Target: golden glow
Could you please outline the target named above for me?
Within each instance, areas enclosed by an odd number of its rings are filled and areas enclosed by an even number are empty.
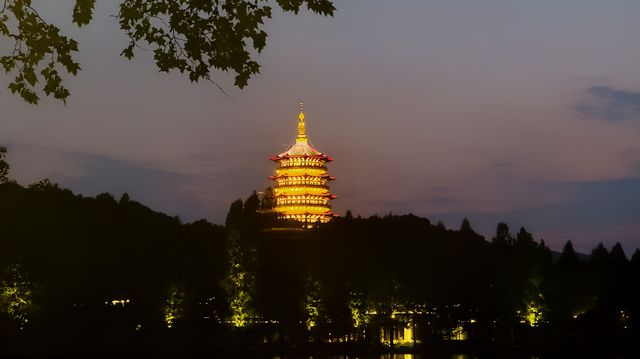
[[[228,277],[229,302],[231,315],[230,322],[236,327],[243,327],[251,322],[251,318],[255,318],[255,313],[251,305],[254,294],[253,287],[256,281],[252,271],[248,270],[249,264],[242,258],[245,256],[239,243],[240,235],[235,231],[231,231],[228,235],[229,245],[229,257],[230,265]]]
[[[306,204],[325,205],[329,202],[329,197],[324,196],[304,195],[300,195],[296,196],[280,196],[276,198],[276,206],[290,205],[301,204]]]
[[[328,222],[330,217],[328,217],[324,214],[320,215],[316,214],[301,213],[299,214],[283,214],[281,218],[295,220],[301,222],[314,223],[320,221],[321,223],[325,223]],[[281,212],[277,210],[276,208],[276,211]]]
[[[351,317],[353,326],[357,329],[362,327],[368,323],[367,310],[366,312],[365,304],[363,298],[363,294],[359,292],[355,291],[351,291],[350,294],[349,308],[351,313]]]
[[[384,326],[380,328],[380,337],[382,345],[391,346],[391,337],[393,337],[393,344],[396,346],[412,346],[419,341],[414,341],[414,329],[412,323],[405,323],[404,325],[398,326],[394,326],[394,328],[390,328]]]
[[[119,305],[121,306],[125,306],[125,305],[130,303],[130,299],[113,299],[109,302],[104,303],[106,304],[110,304],[109,303],[113,306]]]
[[[312,280],[308,278],[306,286],[305,306],[306,318],[306,324],[307,330],[310,330],[317,325],[319,317],[321,300],[320,299],[320,282]]]
[[[175,286],[170,289],[170,293],[164,304],[163,309],[165,325],[169,328],[172,328],[176,321],[181,319],[184,315],[184,300],[185,292],[180,288]]]
[[[413,328],[410,326],[408,326],[404,328],[403,334],[403,338],[406,342],[410,343],[413,342],[414,337]]]
[[[318,158],[304,157],[292,157],[290,158],[284,158],[279,161],[280,167],[298,167],[303,166],[320,167],[324,167],[325,162]]]
[[[318,195],[327,195],[329,192],[328,188],[324,186],[310,186],[301,185],[297,186],[279,186],[274,189],[274,194],[276,197],[282,195],[299,195],[303,194]]]
[[[325,215],[330,209],[325,206],[300,205],[286,205],[284,206],[276,206],[275,208],[276,212],[279,212],[285,214],[285,216],[290,215],[299,215],[303,214],[314,215]],[[296,217],[295,220],[302,217]],[[289,216],[285,218],[290,218]]]
[[[465,331],[463,326],[461,325],[456,326],[458,327],[452,328],[450,336],[451,341],[452,340],[466,340],[468,339],[468,335],[467,331]]]
[[[21,331],[27,324],[32,311],[34,310],[34,305],[32,301],[34,287],[32,283],[24,278],[25,276],[20,265],[16,264],[6,267],[6,279],[0,282],[0,312],[4,312],[7,316],[17,324]]]
[[[518,315],[520,316],[520,322],[528,325],[532,327],[535,327],[539,325],[543,318],[543,313],[544,309],[538,301],[533,300],[527,303],[524,311],[518,311]]]
[[[536,272],[529,277],[521,306],[517,313],[521,323],[534,327],[538,326],[544,320],[545,314],[545,299],[541,291],[541,278]]]
[[[295,144],[290,149],[274,158],[279,163],[275,178],[276,185],[273,190],[276,201],[275,211],[279,213],[281,218],[294,220],[305,223],[327,222],[332,218],[331,206],[327,203],[335,197],[331,195],[327,186],[329,179],[334,179],[328,176],[326,165],[331,159],[317,151],[308,144],[306,133],[305,116],[302,112],[302,102],[298,120],[298,132]]]
[[[285,177],[276,179],[278,186],[303,185],[319,186],[323,186],[327,185],[328,179],[320,177],[302,176],[292,176],[290,177]]]
[[[288,176],[299,176],[304,175],[320,177],[327,174],[327,169],[324,167],[307,167],[303,166],[301,167],[297,167],[281,168],[283,167],[277,169],[276,172],[277,175]]]
[[[304,114],[302,110],[302,101],[300,107],[300,112],[298,116],[299,121],[298,126],[298,134],[297,141],[301,140],[306,141],[306,137],[305,124],[304,120],[305,118]]]

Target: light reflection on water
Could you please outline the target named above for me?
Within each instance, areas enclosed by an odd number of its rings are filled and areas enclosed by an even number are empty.
[[[474,354],[459,353],[461,354],[451,354],[447,356],[438,356],[434,357],[429,355],[425,356],[420,354],[380,354],[379,356],[373,355],[344,355],[322,356],[308,356],[291,358],[287,357],[281,357],[277,356],[270,359],[474,359],[485,358],[487,357],[480,357]],[[513,358],[530,359],[540,359],[540,356],[526,356],[522,357],[518,356]],[[490,356],[488,358],[494,358]]]
[[[418,354],[382,354],[379,356],[374,356],[348,355],[326,356],[310,356],[304,358],[313,359],[430,359]],[[465,354],[452,354],[451,356],[445,357],[438,357],[441,359],[478,359],[477,355]],[[277,356],[271,359],[288,359],[290,358]]]

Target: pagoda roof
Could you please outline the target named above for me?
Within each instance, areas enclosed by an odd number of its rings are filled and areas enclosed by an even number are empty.
[[[334,159],[324,154],[314,155],[305,154],[299,155],[287,153],[296,145],[293,145],[290,149],[278,155],[274,156],[270,158],[271,160],[276,161],[287,158],[297,158],[295,157],[301,158],[299,157],[306,158],[316,158],[325,160],[326,162],[330,162]]]
[[[280,159],[294,157],[306,157],[322,159],[328,161],[334,160],[316,149],[310,144],[306,135],[306,127],[304,119],[305,117],[302,108],[297,119],[299,119],[298,126],[298,133],[295,142],[285,151],[271,158],[271,160],[276,161]]]
[[[286,151],[278,155],[278,157],[297,157],[301,156],[308,157],[322,157],[323,155],[322,153],[311,146],[306,139],[304,141],[300,141],[300,139],[296,139],[295,143],[290,146]]]

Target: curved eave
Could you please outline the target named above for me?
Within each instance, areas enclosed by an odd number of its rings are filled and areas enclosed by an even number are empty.
[[[286,196],[286,197],[302,195],[310,195],[320,197],[327,197],[331,199],[335,199],[338,198],[334,195],[329,193],[308,193],[304,192],[306,193],[292,194],[288,194],[290,193],[284,194],[274,194],[274,196],[272,197],[276,198]]]
[[[323,178],[329,181],[335,180],[337,178],[336,177],[326,174],[325,174],[321,176],[314,176],[307,174],[304,174],[299,176],[305,177],[304,176],[311,178],[316,178],[318,177]],[[291,176],[281,175],[272,175],[274,176],[269,176],[268,179],[275,180],[279,178],[285,177],[289,177]]]
[[[294,158],[314,158],[323,160],[327,162],[330,162],[334,160],[334,159],[324,154],[318,155],[306,155],[308,154],[300,155],[291,155],[284,153],[279,155],[273,156],[269,159],[276,162],[283,159]]]
[[[286,215],[298,215],[302,214],[307,215],[328,216],[330,216],[334,217],[335,215],[333,211],[329,210],[323,212],[319,211],[311,211],[308,209],[303,209],[299,211],[293,210],[278,210],[278,207],[276,207],[275,211]]]

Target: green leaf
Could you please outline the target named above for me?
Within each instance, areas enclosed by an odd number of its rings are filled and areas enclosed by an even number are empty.
[[[5,70],[6,73],[9,73],[15,66],[15,60],[13,57],[9,56],[4,56],[0,57],[0,62]]]
[[[27,67],[23,68],[23,75],[26,81],[32,86],[36,85],[37,79],[33,67]]]
[[[33,104],[37,104],[39,100],[39,98],[35,92],[29,89],[25,88],[23,88],[20,92],[20,96],[28,103]]]
[[[95,0],[77,0],[73,10],[73,22],[80,27],[89,24],[93,16],[93,12],[95,4]]]

